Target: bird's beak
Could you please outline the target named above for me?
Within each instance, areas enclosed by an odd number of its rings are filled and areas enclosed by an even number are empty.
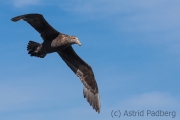
[[[76,43],[80,46],[82,45],[80,41],[78,40],[80,39],[76,39]]]

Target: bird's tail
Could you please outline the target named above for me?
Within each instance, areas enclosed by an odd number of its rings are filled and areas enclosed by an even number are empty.
[[[43,58],[47,55],[41,52],[42,45],[38,43],[33,41],[29,41],[28,45],[27,46],[27,50],[29,51],[28,54],[30,54],[32,56],[41,57],[39,58]]]

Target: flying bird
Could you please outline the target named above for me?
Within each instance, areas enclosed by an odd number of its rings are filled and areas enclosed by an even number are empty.
[[[39,14],[27,14],[23,15],[17,16],[11,19],[12,21],[17,22],[15,21],[23,20],[29,23],[35,30],[39,32],[43,40],[44,40],[43,43],[38,43],[30,40],[27,46],[28,54],[30,54],[30,56],[36,56],[34,57],[44,58],[48,53],[57,52],[59,55],[69,67],[80,79],[84,86],[83,92],[84,98],[86,98],[90,105],[91,106],[96,110],[96,112],[100,113],[100,98],[97,84],[91,66],[90,66],[78,56],[72,47],[72,44],[77,44],[81,47],[81,43],[79,40],[76,36],[71,36],[61,33],[56,30],[44,19],[43,15]]]

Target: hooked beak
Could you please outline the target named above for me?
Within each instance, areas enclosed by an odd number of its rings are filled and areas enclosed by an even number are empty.
[[[76,42],[80,47],[82,45],[78,38],[77,37]]]

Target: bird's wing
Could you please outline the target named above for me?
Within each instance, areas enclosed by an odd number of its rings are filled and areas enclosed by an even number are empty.
[[[27,14],[23,15],[17,16],[11,19],[11,20],[15,22],[20,20],[23,19],[23,20],[28,22],[31,26],[41,34],[41,37],[45,40],[52,40],[57,37],[60,33],[51,26],[44,18],[41,14]]]
[[[65,62],[71,69],[80,79],[81,81],[84,85],[83,93],[85,98],[86,98],[89,103],[93,108],[94,109],[99,113],[100,113],[100,99],[98,91],[98,87],[91,67],[78,56],[73,49],[72,46],[69,46],[69,47],[65,49],[62,51],[58,52],[58,53],[62,58]]]

